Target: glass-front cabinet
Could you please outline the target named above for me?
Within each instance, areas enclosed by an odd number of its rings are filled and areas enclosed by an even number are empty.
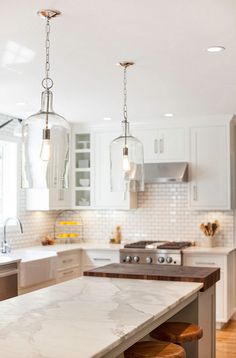
[[[75,154],[74,163],[75,176],[74,181],[74,189],[75,191],[73,196],[75,201],[74,204],[76,208],[80,207],[83,208],[87,207],[91,207],[91,147],[91,133],[75,133],[75,147],[74,156]]]

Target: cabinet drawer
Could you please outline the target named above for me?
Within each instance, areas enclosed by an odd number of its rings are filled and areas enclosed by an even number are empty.
[[[197,256],[188,256],[184,255],[184,265],[189,266],[193,266],[212,267],[218,267],[224,270],[224,257],[220,256],[217,256],[209,255],[206,257],[201,255]]]
[[[93,250],[89,250],[85,252],[84,253],[83,262],[83,266],[103,266],[110,263],[119,263],[119,250],[110,252],[112,251]]]
[[[76,267],[77,268],[70,269],[69,267],[67,270],[59,271],[57,277],[57,282],[61,282],[73,279],[78,277],[79,275],[80,277],[80,269]]]
[[[78,266],[80,262],[80,251],[76,251],[78,252],[65,253],[61,254],[58,255],[58,268],[59,270],[64,269],[75,266]]]

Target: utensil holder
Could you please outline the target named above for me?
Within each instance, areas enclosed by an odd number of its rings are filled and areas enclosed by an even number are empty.
[[[203,236],[201,240],[201,246],[206,247],[215,247],[215,236]]]

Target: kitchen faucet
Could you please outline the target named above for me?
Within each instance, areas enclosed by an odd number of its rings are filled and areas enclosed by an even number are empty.
[[[10,217],[6,219],[3,226],[3,238],[1,252],[4,254],[9,253],[11,250],[10,244],[7,241],[6,229],[7,227],[8,222],[13,220],[14,221],[18,224],[20,229],[21,233],[23,233],[23,227],[21,221],[16,217]]]

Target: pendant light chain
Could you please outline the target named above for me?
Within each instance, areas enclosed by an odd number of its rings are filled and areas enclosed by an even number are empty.
[[[127,110],[127,67],[124,67],[124,75],[123,82],[124,98],[124,103],[123,112],[124,120],[126,123],[128,119]]]
[[[45,72],[45,79],[47,80],[49,79],[50,65],[50,52],[49,54],[50,48],[50,37],[49,39],[50,33],[50,21],[51,20],[47,19],[46,26],[45,31],[46,29],[46,39],[45,43],[46,53]]]
[[[45,62],[45,77],[42,81],[42,85],[47,91],[53,87],[53,80],[49,77],[50,67],[50,30],[51,32],[50,23],[50,19],[48,16],[47,18],[45,30],[46,34],[45,45],[45,55],[46,53]]]
[[[50,139],[50,133],[48,127],[48,123],[49,103],[49,91],[52,87],[53,86],[53,82],[51,78],[49,77],[50,69],[50,30],[51,32],[50,23],[50,19],[48,16],[47,19],[45,29],[46,34],[45,45],[45,52],[46,56],[45,61],[45,77],[42,82],[43,87],[46,89],[47,93],[46,113],[45,130],[43,136],[46,139]]]
[[[124,127],[125,133],[124,131],[125,137],[125,146],[124,151],[127,155],[128,154],[127,141],[128,122],[127,104],[127,66],[124,66],[124,73],[123,82],[124,100],[123,112],[124,120]]]

